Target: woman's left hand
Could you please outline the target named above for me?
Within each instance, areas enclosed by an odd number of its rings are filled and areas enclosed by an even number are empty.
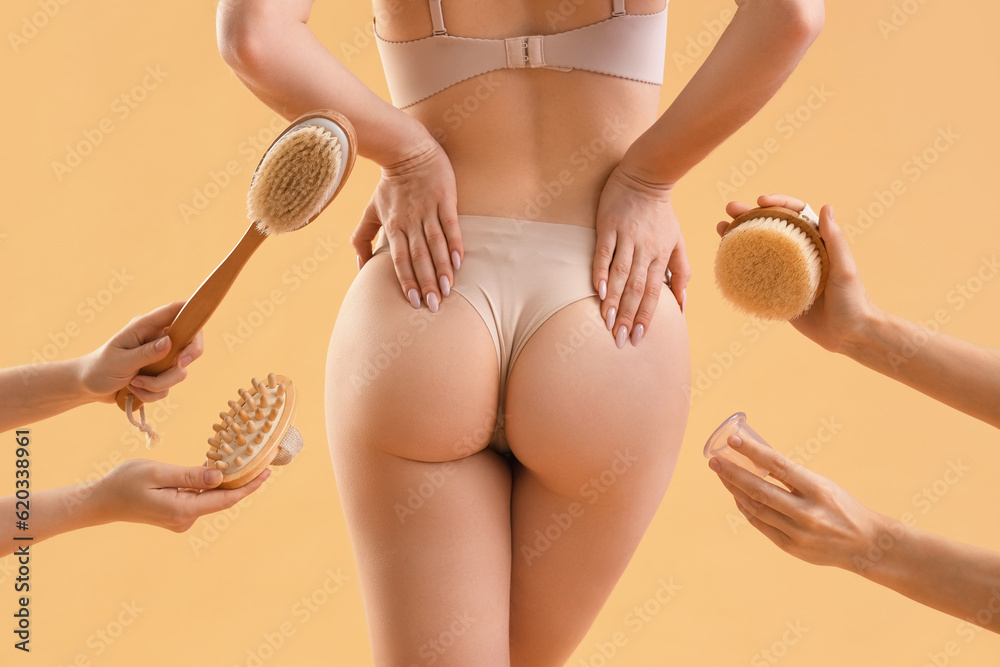
[[[644,182],[632,176],[620,164],[611,174],[601,194],[596,220],[597,242],[593,271],[594,286],[602,300],[601,313],[619,348],[623,348],[628,338],[636,346],[649,330],[668,268],[671,274],[670,288],[683,314],[686,297],[686,289],[691,273],[679,224],[672,206],[669,189]]]

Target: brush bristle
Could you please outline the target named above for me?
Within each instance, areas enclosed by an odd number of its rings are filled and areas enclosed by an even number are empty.
[[[766,320],[790,320],[804,313],[812,304],[821,279],[822,265],[819,251],[809,236],[789,222],[776,218],[758,218],[744,223],[725,235],[718,250],[715,267],[716,281],[723,296],[738,309]]]
[[[339,140],[327,129],[316,126],[306,126],[288,133],[268,151],[254,176],[248,196],[248,217],[256,222],[259,230],[265,234],[290,232],[300,228],[321,211],[336,190],[343,163],[343,148]]]

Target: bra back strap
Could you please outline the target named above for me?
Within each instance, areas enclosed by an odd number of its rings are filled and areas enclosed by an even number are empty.
[[[613,0],[613,12],[612,16],[621,16],[626,14],[625,7],[625,0]]]
[[[447,34],[443,18],[441,0],[428,0],[433,26],[433,35],[443,35]],[[616,6],[618,2],[624,3],[624,0],[615,0]]]

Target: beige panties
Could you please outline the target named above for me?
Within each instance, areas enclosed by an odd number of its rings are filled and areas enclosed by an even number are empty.
[[[574,225],[472,215],[459,215],[464,255],[452,289],[470,302],[483,319],[494,341],[499,365],[499,399],[496,425],[490,445],[496,451],[508,455],[510,451],[503,424],[506,385],[512,368],[528,339],[554,313],[575,301],[597,295],[592,283],[593,262],[596,243],[596,232],[593,228]],[[384,234],[380,234],[374,253],[389,252],[389,246]]]

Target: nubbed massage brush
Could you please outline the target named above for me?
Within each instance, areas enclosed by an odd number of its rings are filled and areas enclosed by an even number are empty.
[[[296,397],[295,386],[286,376],[270,373],[263,382],[253,377],[250,390],[240,389],[238,400],[229,400],[229,410],[220,412],[220,423],[213,425],[214,434],[208,440],[209,447],[203,466],[221,470],[224,476],[219,488],[228,489],[244,486],[270,465],[286,465],[302,449],[304,442],[300,432],[292,426]]]
[[[806,312],[824,290],[829,270],[829,258],[817,224],[795,211],[778,207],[754,208],[734,219],[726,229],[719,246],[715,264],[716,282],[724,297],[739,310],[766,320],[790,320]]]
[[[171,367],[181,351],[203,327],[220,303],[253,253],[270,234],[294,231],[314,220],[342,189],[354,165],[357,149],[357,138],[353,127],[346,117],[334,111],[322,110],[303,115],[286,128],[267,149],[253,175],[248,196],[248,215],[252,222],[239,243],[188,300],[166,331],[172,342],[170,353],[163,359],[140,370],[142,374],[155,375]],[[147,433],[147,447],[156,443],[156,435],[146,423],[141,400],[123,388],[116,396],[118,405],[125,411],[130,421]],[[131,413],[140,409],[140,422]]]

